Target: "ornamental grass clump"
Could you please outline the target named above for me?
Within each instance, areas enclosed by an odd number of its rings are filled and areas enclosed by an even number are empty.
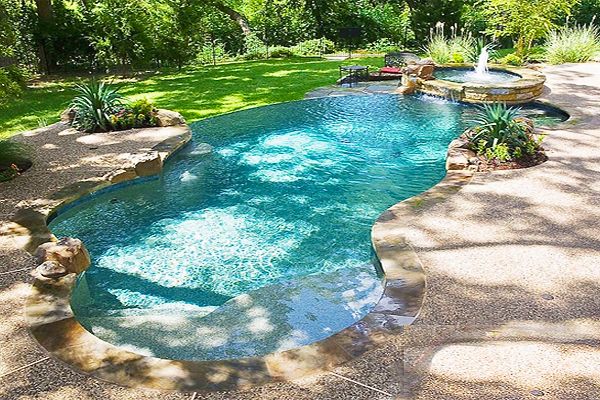
[[[459,35],[456,27],[452,27],[451,31],[451,35],[448,39],[444,34],[444,23],[438,23],[435,29],[431,29],[429,43],[425,46],[424,51],[426,55],[438,64],[453,63],[475,62],[479,54],[477,51],[477,43],[470,35],[463,32]]]
[[[470,149],[489,161],[494,161],[504,162],[526,158],[533,158],[542,151],[541,144],[543,137],[534,135],[533,122],[521,116],[520,108],[507,107],[504,103],[495,103],[481,106],[477,114],[471,121],[474,125],[467,133]]]
[[[600,31],[598,27],[593,25],[593,21],[590,25],[573,26],[569,26],[555,30],[553,30],[549,33],[544,47],[546,54],[547,61],[552,64],[575,63],[586,62],[592,59],[600,50]]]

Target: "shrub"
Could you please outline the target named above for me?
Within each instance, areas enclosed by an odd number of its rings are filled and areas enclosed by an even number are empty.
[[[532,46],[530,50],[527,55],[526,60],[528,62],[545,62],[547,58],[545,48],[542,46]]]
[[[294,53],[298,55],[303,56],[323,54],[331,53],[335,51],[335,43],[325,38],[319,39],[313,39],[305,41],[299,43],[295,46],[293,48]]]
[[[478,56],[476,44],[475,40],[469,35],[457,35],[455,28],[450,38],[446,38],[443,32],[443,24],[437,24],[435,30],[432,30],[428,44],[424,48],[425,53],[434,61],[439,64],[453,62],[458,63],[471,62],[475,62]]]
[[[134,114],[139,115],[139,114],[148,115],[155,111],[155,105],[147,99],[145,98],[134,101],[126,108]]]
[[[528,120],[520,116],[520,108],[509,107],[501,103],[481,106],[478,113],[472,121],[474,125],[468,132],[469,147],[479,155],[485,156],[489,160],[497,160],[501,162],[517,159],[527,156],[534,156],[541,148],[542,136],[536,138],[533,132],[533,124]]]
[[[266,58],[266,46],[264,42],[255,34],[251,33],[244,38],[244,53],[243,58],[247,60],[254,60],[259,59]]]
[[[124,130],[134,128],[151,127],[156,126],[158,122],[157,115],[158,111],[153,103],[145,99],[140,99],[130,104],[125,108],[121,109],[117,113],[110,116],[110,123],[112,128],[116,130]]]
[[[0,67],[0,106],[1,106],[13,98],[20,96],[23,92],[23,88],[26,82],[27,76],[25,71],[15,66],[11,66],[7,67]]]
[[[115,88],[92,79],[88,84],[75,85],[76,90],[78,94],[73,100],[70,106],[74,112],[74,116],[72,124],[75,128],[81,131],[88,132],[107,131],[111,128],[110,116],[115,114],[123,108],[122,102],[122,98]]]
[[[497,43],[493,42],[488,42],[483,38],[478,38],[473,40],[473,44],[471,48],[469,48],[470,52],[468,56],[471,62],[477,62],[480,56],[484,49],[486,49],[489,55],[489,59],[493,60],[498,58]]]
[[[515,66],[520,66],[522,65],[524,61],[523,61],[522,57],[521,57],[515,53],[511,53],[499,59],[498,61],[502,64],[510,65]]]
[[[600,30],[595,26],[591,24],[587,25],[566,27],[551,31],[547,38],[544,46],[546,54],[547,61],[552,64],[587,62],[592,59],[597,52],[600,51]]]
[[[203,65],[208,64],[212,64],[214,61],[219,62],[227,60],[229,57],[225,49],[224,45],[220,43],[216,43],[214,49],[214,59],[213,56],[213,49],[212,45],[208,44],[204,45],[200,50],[196,56],[196,63]]]
[[[370,43],[366,46],[366,50],[370,52],[377,53],[384,53],[397,52],[401,50],[397,43],[393,42],[390,38],[382,38],[374,42]]]
[[[269,53],[270,58],[289,58],[294,56],[295,55],[292,49],[287,47],[279,46],[277,46],[270,50],[270,55]]]
[[[31,162],[29,158],[30,149],[23,144],[10,140],[0,140],[0,182],[7,181],[12,179],[31,166]]]

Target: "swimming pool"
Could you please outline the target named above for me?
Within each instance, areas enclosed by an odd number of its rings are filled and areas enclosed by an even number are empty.
[[[62,212],[49,224],[56,236],[74,236],[83,240],[91,253],[93,264],[78,280],[72,296],[72,309],[81,324],[99,338],[142,354],[171,359],[212,360],[257,356],[302,346],[328,337],[359,320],[373,308],[382,294],[382,277],[378,274],[370,242],[370,231],[375,219],[389,206],[430,188],[443,178],[447,144],[462,132],[473,108],[432,98],[381,95],[337,97],[287,103],[232,113],[193,124],[193,144],[170,158],[161,177],[92,196]]]

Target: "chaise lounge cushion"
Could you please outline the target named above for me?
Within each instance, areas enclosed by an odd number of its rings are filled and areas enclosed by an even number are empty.
[[[385,73],[400,74],[401,72],[401,68],[387,66],[380,69],[380,73]]]

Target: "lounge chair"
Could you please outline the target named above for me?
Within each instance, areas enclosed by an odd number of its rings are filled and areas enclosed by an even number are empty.
[[[380,77],[387,75],[400,75],[402,72],[402,68],[410,62],[416,62],[420,60],[418,56],[412,53],[406,52],[396,52],[392,53],[385,54],[385,66],[379,70]]]

